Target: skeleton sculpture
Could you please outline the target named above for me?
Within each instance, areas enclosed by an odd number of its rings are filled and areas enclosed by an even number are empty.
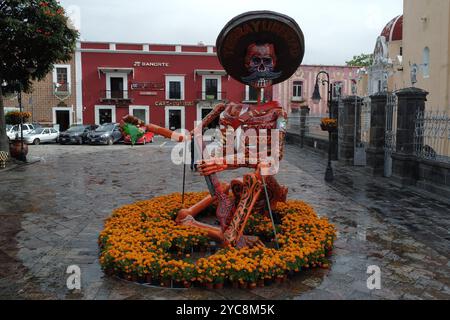
[[[266,171],[283,157],[284,140],[287,121],[287,115],[279,103],[273,101],[262,103],[259,95],[257,105],[219,104],[203,121],[201,127],[205,128],[218,118],[222,137],[222,155],[216,155],[212,158],[203,160],[200,166],[200,173],[206,177],[211,194],[193,207],[181,210],[176,219],[177,223],[202,229],[208,232],[209,237],[227,246],[245,247],[261,244],[258,238],[243,235],[248,218],[255,212],[268,214],[268,210],[279,202],[285,202],[289,190],[278,183],[273,175],[267,175]],[[225,69],[237,80],[261,91],[290,77],[301,62],[304,52],[303,35],[297,24],[290,17],[267,11],[245,13],[232,20],[224,29],[218,39],[218,55]],[[196,221],[196,216],[217,201],[218,205],[216,213],[220,226],[212,226]],[[229,184],[221,183],[217,176],[219,172],[249,167],[253,172],[244,175],[243,179],[235,179]],[[154,125],[148,125],[147,129],[159,135],[181,141],[190,140],[192,136],[185,136]],[[282,68],[277,70],[279,60],[277,44],[285,57],[293,56]],[[234,45],[243,47],[239,56],[243,65],[236,67],[236,53],[232,51]],[[237,131],[238,148],[234,139],[228,139]],[[236,44],[236,40],[240,35],[244,40]]]

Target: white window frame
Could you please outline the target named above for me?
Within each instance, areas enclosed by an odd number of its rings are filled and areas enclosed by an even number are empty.
[[[73,124],[73,109],[70,107],[53,107],[52,109],[53,125],[57,125],[57,122],[56,111],[68,111],[69,113],[69,126],[72,126]]]
[[[166,100],[172,100],[176,101],[185,100],[185,76],[174,76],[166,75],[165,81],[166,93]],[[181,99],[170,99],[170,82],[180,82],[181,84]]]
[[[55,90],[57,82],[57,68],[63,68],[67,69],[67,77],[68,81],[67,82],[68,92],[71,93],[71,65],[69,64],[55,64],[53,69],[53,73],[52,78],[53,76],[53,90]]]
[[[206,80],[209,79],[213,79],[218,81],[217,92],[217,100],[222,100],[222,76],[220,75],[203,75],[202,78],[202,100],[206,100]]]
[[[115,72],[107,72],[106,75],[106,97],[107,99],[111,99],[111,78],[121,78],[123,79],[124,95],[123,94],[124,99],[128,99],[128,75],[127,73]]]
[[[207,106],[199,104],[198,106],[197,104],[197,122],[201,122],[203,121],[202,116],[202,111],[204,110],[208,110],[212,111],[215,109],[211,106]]]
[[[129,114],[132,115],[134,110],[144,110],[145,112],[145,124],[150,124],[150,110],[149,106],[137,105],[130,105],[129,108]]]
[[[114,105],[95,105],[95,123],[96,125],[100,125],[99,112],[101,110],[107,109],[111,109],[112,113],[112,123],[116,123],[116,106]]]
[[[300,80],[296,80],[292,82],[292,86],[293,90],[292,95],[292,100],[296,100],[299,101],[303,99],[304,87],[304,81]],[[301,88],[300,92],[300,96],[296,95],[295,94],[295,88],[297,87],[300,86]],[[296,84],[296,82],[300,82],[302,84],[300,85]]]
[[[168,129],[170,129],[169,124],[169,111],[172,110],[180,110],[181,112],[181,129],[185,129],[185,107],[183,106],[166,106],[165,109],[165,127]]]

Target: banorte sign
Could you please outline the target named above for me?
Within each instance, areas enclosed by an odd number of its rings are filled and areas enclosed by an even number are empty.
[[[135,61],[133,65],[135,67],[168,67],[171,65],[167,62],[151,62]]]

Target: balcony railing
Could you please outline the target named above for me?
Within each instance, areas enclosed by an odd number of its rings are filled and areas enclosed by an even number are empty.
[[[250,103],[257,103],[257,99],[258,99],[256,92],[252,92],[248,93],[249,92],[244,92],[243,95],[243,102]],[[273,95],[271,91],[267,91],[264,93],[265,99],[265,101],[272,101],[273,99]]]
[[[198,100],[211,101],[218,101],[225,100],[226,98],[226,92],[212,92],[202,91],[197,93],[197,98]]]
[[[59,84],[54,84],[53,88],[54,90],[54,94],[57,96],[67,96],[71,94],[70,89],[70,84],[66,83],[57,83]]]
[[[113,102],[124,103],[128,103],[132,102],[132,100],[129,96],[129,92],[126,90],[104,90],[102,91],[101,92],[101,96],[100,100],[103,102]]]

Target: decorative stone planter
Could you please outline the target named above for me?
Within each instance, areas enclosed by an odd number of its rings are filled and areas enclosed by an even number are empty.
[[[21,154],[22,146],[22,144],[20,140],[14,140],[10,145],[10,155],[12,158],[19,159]],[[23,146],[23,152],[25,156],[29,153],[28,146],[24,141]]]

